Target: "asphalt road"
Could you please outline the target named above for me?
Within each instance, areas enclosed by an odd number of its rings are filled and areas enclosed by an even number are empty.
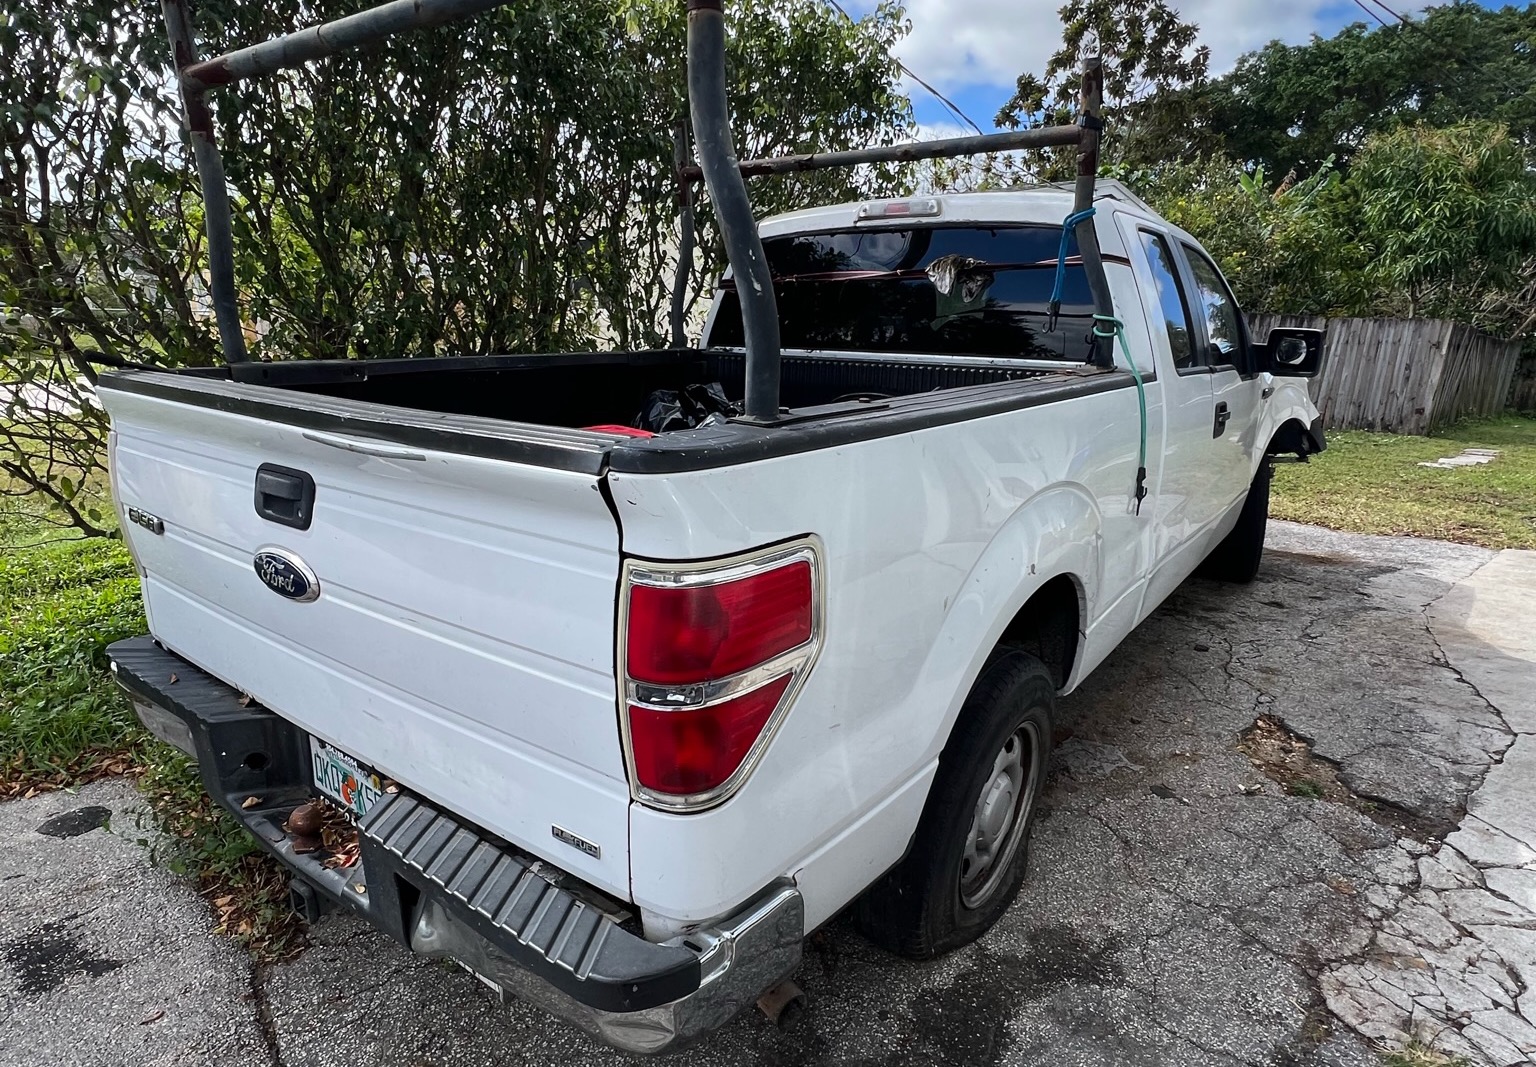
[[[1061,741],[1023,892],[1003,922],[977,944],[936,962],[915,965],[880,953],[840,921],[813,937],[798,978],[812,1004],[801,1024],[783,1032],[752,1014],[669,1062],[681,1065],[1049,1065],[1053,1067],[1377,1065],[1372,1038],[1403,1039],[1411,1030],[1477,1062],[1511,1064],[1536,1061],[1536,755],[1535,650],[1522,635],[1536,632],[1536,556],[1401,539],[1355,537],[1276,523],[1261,578],[1245,589],[1191,581],[1061,707]],[[184,882],[148,861],[132,813],[139,802],[126,783],[0,804],[0,1064],[468,1067],[481,1064],[584,1065],[625,1061],[533,1008],[507,1004],[455,968],[418,960],[349,918],[326,919],[297,961],[258,970],[210,929],[210,915]],[[1283,789],[1298,767],[1324,784]],[[1291,769],[1254,765],[1287,753]]]

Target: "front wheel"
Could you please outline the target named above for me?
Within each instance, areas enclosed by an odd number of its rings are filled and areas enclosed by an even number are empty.
[[[1219,543],[1202,564],[1200,571],[1202,575],[1222,581],[1246,585],[1255,578],[1262,558],[1266,537],[1272,475],[1271,461],[1266,457],[1259,467],[1251,484],[1236,525],[1223,541]]]
[[[1052,740],[1055,687],[1050,671],[1031,654],[1011,649],[994,654],[968,697],[940,763],[930,796],[907,856],[860,899],[855,914],[860,929],[875,943],[908,958],[930,958],[975,940],[998,920],[1016,895],[1025,875],[1029,835],[1046,775]]]

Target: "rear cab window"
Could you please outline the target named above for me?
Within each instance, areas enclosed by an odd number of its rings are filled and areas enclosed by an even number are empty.
[[[942,226],[872,229],[766,238],[763,245],[774,278],[783,347],[790,350],[873,352],[1087,361],[1091,355],[1092,297],[1073,236],[1069,240],[1060,314],[1051,324],[1048,304],[1054,288],[1061,227],[1037,225],[1004,227]],[[740,347],[744,344],[739,302],[732,281],[727,277],[706,347]]]

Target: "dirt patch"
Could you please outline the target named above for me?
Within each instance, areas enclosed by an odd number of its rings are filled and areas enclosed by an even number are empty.
[[[1244,732],[1238,747],[1248,757],[1253,765],[1279,784],[1290,795],[1343,803],[1353,800],[1353,793],[1339,781],[1337,766],[1313,754],[1311,743],[1297,734],[1279,717],[1266,714],[1258,717],[1250,728]]]
[[[1314,753],[1312,741],[1297,733],[1278,716],[1263,713],[1241,736],[1238,747],[1249,759],[1253,766],[1277,783],[1291,796],[1345,804],[1399,835],[1422,841],[1440,840],[1454,826],[1415,814],[1385,799],[1359,796],[1341,780],[1337,764]]]

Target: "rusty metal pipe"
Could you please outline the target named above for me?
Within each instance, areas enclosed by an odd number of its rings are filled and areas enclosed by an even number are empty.
[[[374,42],[403,31],[434,26],[504,5],[510,0],[395,0],[364,11],[195,63],[181,69],[183,85],[192,91],[200,91],[242,80],[262,76]]]
[[[779,322],[773,282],[745,183],[740,171],[732,140],[726,82],[724,21],[721,0],[688,0],[687,65],[689,105],[702,174],[714,209],[736,285],[742,316],[746,354],[745,418],[769,423],[778,417],[781,355]]]
[[[215,139],[212,116],[203,91],[189,87],[183,79],[181,86],[184,125],[187,129],[203,197],[209,261],[209,288],[219,335],[223,359],[232,366],[249,362],[235,291],[231,208],[226,177]],[[162,11],[176,69],[181,70],[195,62],[195,52],[186,0],[162,0]]]
[[[1079,126],[1081,135],[1075,188],[1074,213],[1081,213],[1094,206],[1102,125],[1103,62],[1096,45],[1085,50],[1082,62]],[[1114,318],[1114,311],[1093,217],[1086,217],[1077,223],[1075,233],[1096,315]],[[1108,368],[1114,366],[1113,341],[1095,338],[1093,356],[1094,365]]]
[[[249,363],[235,290],[231,207],[227,182],[206,97],[210,88],[264,75],[375,41],[405,30],[433,26],[506,4],[510,0],[399,0],[204,61],[197,60],[187,0],[162,0],[162,8],[183,106],[183,121],[188,133],[204,201],[209,261],[209,287],[224,360],[233,366],[236,379],[242,376],[241,364]]]
[[[928,159],[955,157],[1032,148],[1079,145],[1085,131],[1075,126],[1051,126],[1040,128],[900,144],[861,149],[746,160],[738,164],[739,172],[746,177],[800,172],[887,162],[909,162]],[[699,181],[703,174],[698,166],[683,167],[682,176],[687,181]]]

